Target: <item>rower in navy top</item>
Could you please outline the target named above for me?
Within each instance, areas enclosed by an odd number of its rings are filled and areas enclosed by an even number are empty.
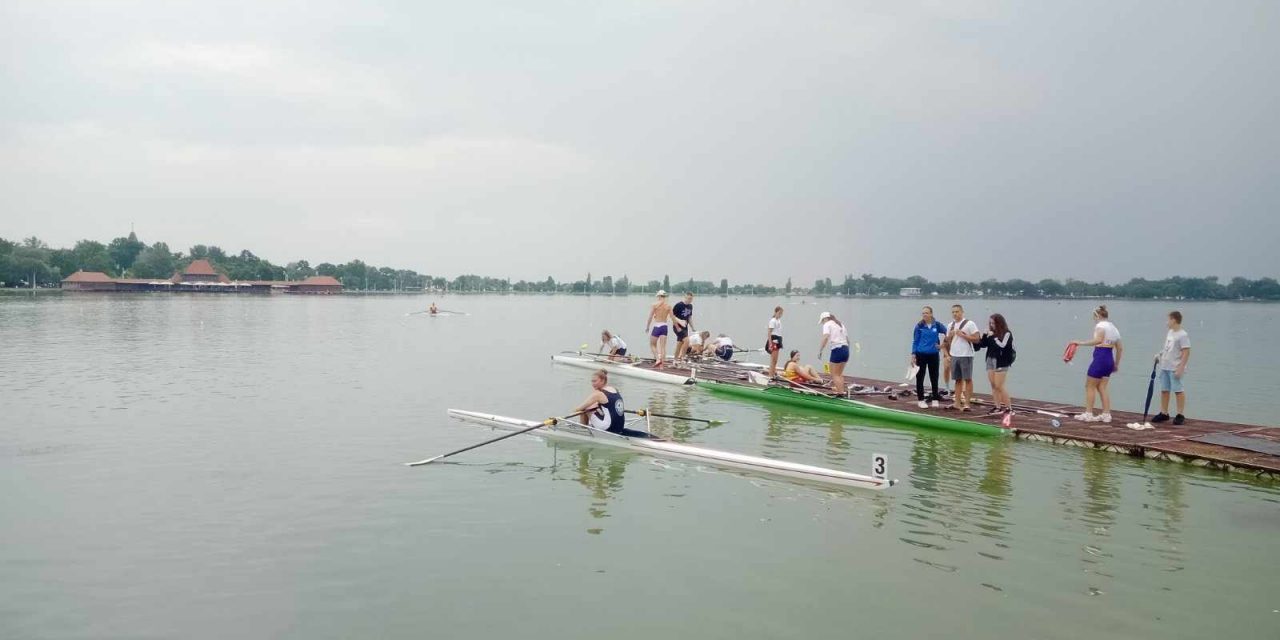
[[[580,415],[580,421],[594,428],[628,437],[650,439],[651,435],[643,431],[629,429],[625,427],[625,406],[621,395],[616,389],[608,385],[608,373],[602,369],[594,373],[591,380],[593,391],[583,403],[574,410]]]

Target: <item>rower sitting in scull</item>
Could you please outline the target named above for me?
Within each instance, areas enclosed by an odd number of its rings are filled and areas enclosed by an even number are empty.
[[[714,354],[722,360],[727,361],[731,360],[735,352],[732,339],[722,333],[709,344],[714,350]]]
[[[805,383],[813,382],[822,383],[822,378],[813,367],[801,364],[798,350],[791,350],[790,357],[781,375],[785,379],[792,382]]]
[[[646,432],[625,428],[625,410],[622,396],[616,389],[608,385],[608,373],[601,369],[593,373],[591,381],[593,391],[583,403],[574,410],[579,416],[580,421],[594,428],[628,437],[649,439],[654,438]]]
[[[433,301],[428,308],[428,313],[431,315],[437,315],[439,311],[438,308]]]
[[[602,343],[600,352],[607,355],[609,360],[614,361],[622,359],[627,355],[627,344],[619,337],[614,335],[608,330],[604,330],[601,335]]]

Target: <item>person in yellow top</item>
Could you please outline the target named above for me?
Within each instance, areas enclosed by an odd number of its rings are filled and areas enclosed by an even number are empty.
[[[801,364],[798,350],[791,350],[789,359],[781,375],[786,380],[799,383],[822,383],[822,378],[813,367]]]

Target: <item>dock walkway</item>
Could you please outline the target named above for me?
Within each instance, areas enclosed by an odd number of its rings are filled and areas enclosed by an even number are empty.
[[[1009,428],[1018,439],[1099,449],[1138,457],[1165,460],[1280,480],[1280,427],[1188,419],[1185,424],[1176,426],[1168,422],[1156,425],[1154,429],[1134,430],[1126,425],[1142,421],[1141,414],[1113,410],[1110,424],[1080,422],[1073,418],[1084,409],[1078,405],[1015,399],[1015,415]],[[1001,423],[1002,415],[984,415],[992,398],[987,394],[974,394],[984,404],[975,406],[972,413],[962,413],[941,409],[920,409],[917,405],[913,387],[908,388],[885,380],[847,376],[849,383],[870,387],[895,389],[900,395],[854,395],[860,402],[921,414],[944,415],[949,418],[989,425]],[[735,371],[728,367],[715,367],[708,369],[699,368],[696,376],[741,381],[747,376],[741,369]],[[674,373],[693,372],[683,366],[662,369]],[[1036,410],[1059,415],[1046,415]]]

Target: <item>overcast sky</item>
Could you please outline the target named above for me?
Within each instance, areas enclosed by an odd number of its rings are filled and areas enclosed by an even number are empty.
[[[1280,1],[996,2],[489,2],[68,2],[7,0],[0,5],[0,237],[39,236],[56,246],[126,234],[132,223],[143,240],[182,250],[197,242],[246,249],[277,262],[362,260],[449,276],[467,272],[530,279],[630,274],[633,280],[688,277],[776,283],[852,273],[949,278],[1073,277],[1112,280],[1173,275],[1276,276],[1280,270]]]

